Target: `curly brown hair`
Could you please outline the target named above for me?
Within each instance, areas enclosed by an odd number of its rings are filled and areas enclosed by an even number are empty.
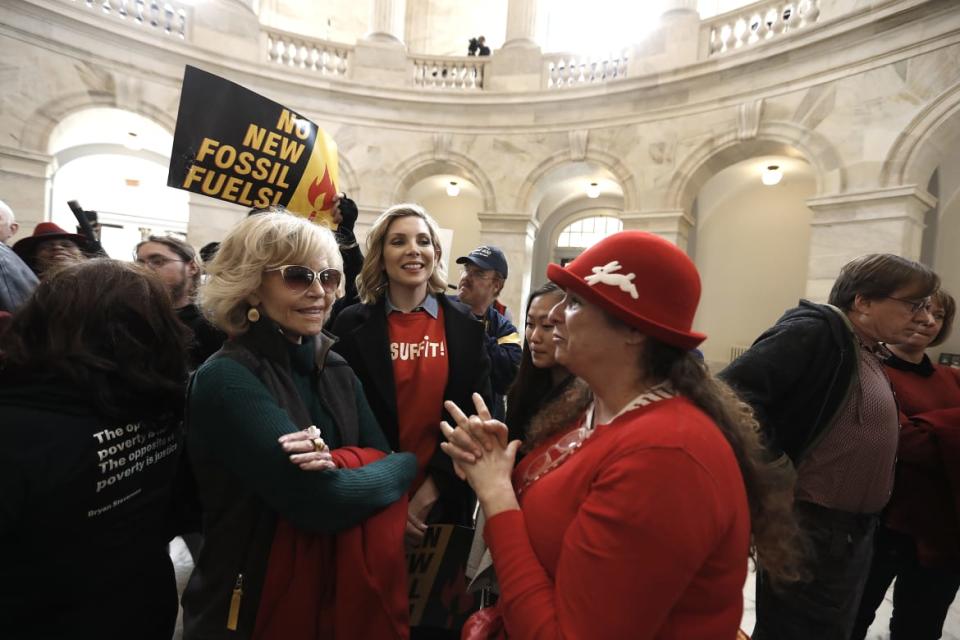
[[[184,405],[187,370],[186,350],[188,331],[174,313],[168,293],[159,279],[148,268],[104,258],[91,260],[64,268],[40,284],[30,299],[16,313],[9,328],[0,338],[0,379],[4,385],[13,385],[27,381],[45,381],[68,384],[86,393],[102,417],[120,419],[154,417],[181,412]]]
[[[738,463],[746,489],[752,525],[751,558],[768,573],[772,581],[781,583],[801,581],[809,577],[806,565],[808,544],[793,512],[793,499],[795,472],[790,462],[784,457],[774,460],[762,442],[760,428],[750,406],[743,402],[728,385],[711,375],[702,360],[693,353],[647,337],[647,345],[643,352],[641,365],[652,379],[669,381],[676,393],[686,398],[710,417],[732,448]]]

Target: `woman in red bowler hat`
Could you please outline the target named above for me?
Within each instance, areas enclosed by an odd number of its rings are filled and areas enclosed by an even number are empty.
[[[21,258],[39,277],[43,278],[54,270],[83,260],[90,244],[83,236],[67,232],[53,222],[41,222],[35,228],[32,235],[22,239],[13,245],[13,249]]]
[[[557,362],[587,383],[595,400],[572,422],[538,433],[532,449],[513,469],[519,441],[507,443],[507,426],[494,420],[478,398],[473,416],[448,403],[457,426],[441,425],[449,442],[442,445],[477,494],[487,518],[484,535],[493,557],[501,594],[496,613],[485,609],[466,626],[464,637],[557,638],[625,639],[632,638],[735,639],[742,616],[742,591],[750,555],[781,580],[795,579],[799,571],[796,523],[791,514],[789,472],[768,465],[753,414],[691,351],[707,337],[691,329],[702,286],[695,266],[679,248],[655,235],[630,230],[605,238],[564,268],[551,263],[547,276],[565,290],[564,298],[550,311]]]

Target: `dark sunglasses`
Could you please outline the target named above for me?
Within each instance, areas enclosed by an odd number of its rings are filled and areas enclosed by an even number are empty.
[[[292,292],[301,294],[307,291],[312,285],[314,280],[318,280],[326,293],[336,293],[342,278],[342,274],[338,269],[330,268],[315,272],[308,267],[301,265],[283,265],[278,267],[264,270],[268,272],[279,271],[286,287]]]

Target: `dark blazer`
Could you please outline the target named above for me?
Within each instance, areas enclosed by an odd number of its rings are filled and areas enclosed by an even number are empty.
[[[397,400],[390,353],[385,301],[382,297],[376,304],[357,304],[343,310],[335,320],[331,330],[339,339],[333,348],[349,363],[362,383],[370,406],[394,451],[399,447]],[[449,367],[444,399],[451,400],[469,414],[473,411],[472,393],[478,392],[489,405],[491,401],[490,362],[486,352],[484,329],[465,306],[438,294],[437,299],[443,312]],[[427,468],[440,490],[440,497],[427,521],[471,525],[475,498],[467,484],[455,476],[451,460],[438,446]],[[453,423],[445,409],[442,418]]]

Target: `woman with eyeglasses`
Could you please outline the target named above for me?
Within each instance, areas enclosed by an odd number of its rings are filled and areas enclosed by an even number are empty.
[[[209,279],[201,288],[201,306],[210,319],[232,338],[196,372],[188,397],[188,448],[203,507],[204,546],[183,597],[185,638],[246,637],[295,639],[344,637],[346,624],[363,637],[401,637],[407,621],[406,586],[402,537],[406,514],[404,498],[416,470],[412,454],[393,454],[366,402],[362,387],[344,360],[330,350],[333,340],[321,330],[342,285],[340,254],[332,232],[284,212],[248,217],[228,234],[208,269]],[[366,536],[375,557],[366,556],[356,536]]]
[[[789,577],[795,572],[797,556],[791,545],[797,532],[785,477],[764,463],[766,456],[752,412],[728,387],[714,378],[692,351],[706,336],[691,329],[701,290],[695,265],[675,245],[652,234],[628,230],[605,238],[564,267],[549,264],[548,277],[566,291],[562,301],[550,311],[557,361],[588,384],[595,400],[570,422],[559,421],[537,435],[528,454],[513,468],[519,441],[507,442],[508,427],[491,418],[482,400],[460,408],[447,403],[457,426],[441,425],[449,441],[442,446],[456,461],[457,469],[475,489],[487,519],[484,536],[490,548],[500,588],[499,620],[489,612],[471,620],[464,637],[495,638],[497,622],[511,640],[542,638],[587,638],[599,640],[630,638],[736,638],[741,617],[749,551],[754,547],[758,561],[775,575]]]
[[[350,364],[362,382],[370,404],[393,449],[415,453],[418,473],[412,488],[407,529],[408,544],[419,544],[428,523],[471,524],[476,500],[466,483],[455,477],[450,460],[439,448],[443,400],[466,401],[475,391],[489,399],[489,360],[485,352],[483,325],[474,319],[468,308],[443,296],[446,284],[437,224],[420,206],[402,203],[387,210],[376,220],[367,235],[367,252],[357,284],[362,303],[345,309],[336,320],[332,331],[340,338],[335,348]]]
[[[892,354],[883,364],[899,403],[901,426],[893,492],[876,535],[873,559],[853,633],[852,640],[863,640],[888,589],[895,578],[890,640],[933,640],[940,638],[947,613],[960,587],[960,370],[932,363],[925,349],[942,344],[949,337],[957,306],[952,296],[941,289],[930,298],[928,319],[905,342],[887,345]]]

